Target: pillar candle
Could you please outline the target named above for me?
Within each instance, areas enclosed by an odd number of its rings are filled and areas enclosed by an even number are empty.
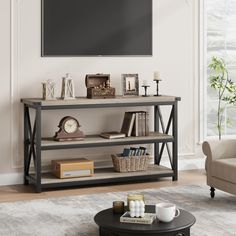
[[[144,195],[142,194],[128,194],[127,199],[127,204],[129,211],[130,209],[130,203],[129,205],[130,201],[132,201],[139,200],[144,201]]]
[[[114,201],[113,204],[113,213],[123,214],[124,212],[124,202],[122,201]]]
[[[159,81],[161,80],[160,73],[159,71],[155,71],[154,74],[154,81],[160,80]]]
[[[143,86],[148,86],[148,84],[147,80],[143,80]]]

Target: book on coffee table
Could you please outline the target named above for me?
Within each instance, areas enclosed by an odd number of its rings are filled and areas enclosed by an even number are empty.
[[[130,217],[130,213],[129,212],[125,212],[120,218],[120,222],[127,223],[144,224],[152,224],[153,222],[156,218],[156,214],[154,213],[146,213],[145,212],[144,217]]]

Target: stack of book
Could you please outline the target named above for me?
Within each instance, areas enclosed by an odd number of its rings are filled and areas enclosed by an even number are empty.
[[[152,224],[153,222],[156,218],[156,214],[154,213],[145,213],[144,217],[132,217],[130,216],[130,212],[125,212],[120,218],[120,222],[127,223],[144,224]]]
[[[121,133],[125,133],[127,137],[132,136],[148,136],[149,134],[149,124],[148,126],[149,118],[149,114],[145,111],[134,111],[130,112],[125,112],[121,130]]]
[[[124,148],[122,155],[122,156],[126,157],[133,156],[140,156],[147,155],[146,150],[146,148],[144,147],[137,147],[139,148],[133,147],[129,147],[131,148]]]

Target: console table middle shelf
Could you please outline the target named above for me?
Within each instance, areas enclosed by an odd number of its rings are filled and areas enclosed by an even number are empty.
[[[144,136],[134,137],[134,136],[116,139],[105,139],[101,137],[98,135],[87,135],[84,140],[74,141],[67,141],[61,142],[55,141],[51,138],[42,138],[41,145],[41,150],[47,150],[64,149],[81,148],[96,147],[113,146],[124,145],[141,144],[146,143],[144,144],[159,142],[171,142],[175,139],[170,135],[165,134],[156,132],[150,132],[149,136]]]
[[[147,97],[137,96],[126,97],[122,96],[116,96],[116,98],[102,99],[89,99],[82,97],[66,101],[62,100],[46,101],[38,98],[20,99],[24,106],[24,184],[32,184],[36,187],[36,192],[40,192],[44,189],[57,187],[80,186],[95,184],[134,181],[153,179],[164,177],[172,177],[172,180],[178,180],[178,118],[178,110],[177,105],[181,98],[177,97],[161,95],[163,96],[151,96]],[[69,141],[61,142],[55,141],[51,138],[44,138],[41,132],[41,123],[42,113],[48,110],[75,109],[94,109],[105,108],[109,109],[119,107],[141,107],[146,106],[153,107],[154,111],[154,130],[148,136],[128,137],[117,139],[106,139],[102,138],[98,135],[87,135],[84,140],[76,141]],[[63,149],[84,148],[92,148],[108,146],[130,145],[137,144],[149,144],[154,143],[154,164],[150,165],[147,171],[120,173],[115,172],[110,168],[94,169],[94,176],[69,179],[58,179],[49,173],[43,173],[41,167],[41,155],[42,151]],[[166,148],[170,163],[170,167],[162,167],[160,163],[165,148]],[[161,111],[161,106],[169,106],[171,107],[166,126]],[[30,166],[34,166],[34,172],[30,172]],[[31,117],[33,110],[35,114],[34,119]]]

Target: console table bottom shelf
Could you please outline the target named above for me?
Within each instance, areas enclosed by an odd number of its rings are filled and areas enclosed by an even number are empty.
[[[155,179],[161,177],[173,177],[174,173],[172,169],[165,167],[157,165],[150,165],[147,171],[131,172],[126,173],[122,173],[114,172],[113,168],[107,168],[95,169],[94,176],[90,177],[71,178],[67,179],[61,179],[57,178],[50,173],[42,173],[41,180],[41,184],[42,188],[66,187],[73,186],[81,186],[106,183],[124,182],[131,181],[138,181],[142,180]],[[35,175],[31,174],[28,178],[30,182],[34,183]]]

